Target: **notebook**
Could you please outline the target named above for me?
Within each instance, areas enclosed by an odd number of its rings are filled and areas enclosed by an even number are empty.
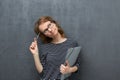
[[[78,47],[70,48],[68,49],[67,54],[65,60],[69,60],[68,61],[71,67],[72,66],[75,64],[75,63],[80,52],[81,48],[79,45]],[[71,73],[67,74],[61,75],[61,80],[63,80],[71,75]]]

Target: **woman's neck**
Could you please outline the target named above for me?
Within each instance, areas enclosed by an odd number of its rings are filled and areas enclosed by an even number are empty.
[[[67,38],[61,36],[61,34],[58,34],[53,38],[52,43],[56,43],[55,44],[64,42]]]

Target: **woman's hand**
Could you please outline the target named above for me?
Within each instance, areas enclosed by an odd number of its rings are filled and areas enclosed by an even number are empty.
[[[60,68],[60,72],[63,74],[71,73],[71,68],[68,61],[66,61],[66,65],[62,64],[61,64]]]
[[[38,50],[37,39],[35,37],[34,40],[31,44],[29,48],[29,49],[33,55],[37,55],[36,54],[38,55],[39,51]]]

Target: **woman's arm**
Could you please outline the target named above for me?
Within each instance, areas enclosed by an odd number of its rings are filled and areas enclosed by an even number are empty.
[[[34,38],[34,40],[31,44],[29,48],[31,52],[33,55],[34,60],[37,71],[40,73],[43,71],[43,67],[40,60],[39,55],[38,47],[36,38]]]
[[[43,71],[43,67],[40,61],[39,55],[37,54],[35,55],[33,55],[34,60],[37,71],[40,73]]]

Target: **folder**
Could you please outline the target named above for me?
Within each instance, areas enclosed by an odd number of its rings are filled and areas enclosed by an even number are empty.
[[[65,60],[69,60],[68,61],[71,67],[72,66],[75,64],[75,63],[80,52],[81,48],[81,46],[77,46],[79,47],[70,48],[68,49],[67,54],[65,58]],[[61,75],[61,80],[63,80],[71,75],[71,73],[67,74]]]

